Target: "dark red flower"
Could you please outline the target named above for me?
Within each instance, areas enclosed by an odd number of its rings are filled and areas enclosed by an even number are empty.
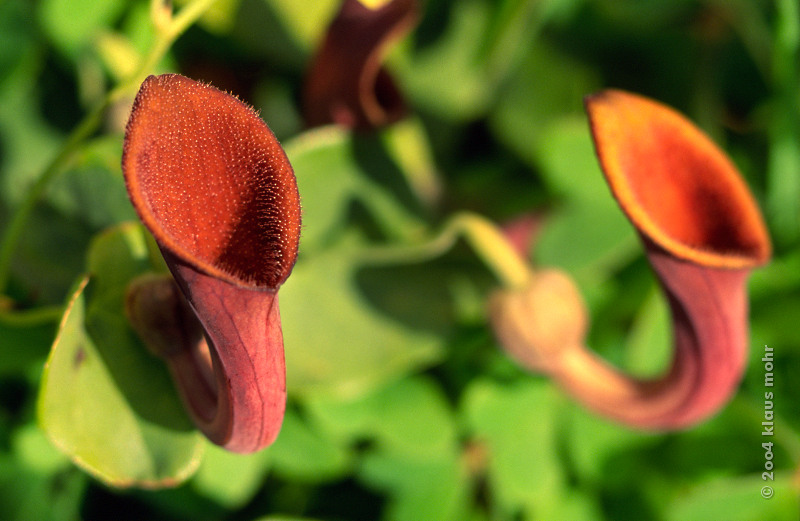
[[[212,87],[174,74],[146,78],[135,100],[125,135],[122,166],[130,198],[143,223],[153,235],[183,295],[202,326],[203,336],[182,317],[179,295],[169,296],[169,285],[149,290],[137,285],[129,297],[128,310],[138,330],[154,322],[171,324],[184,335],[180,346],[156,348],[166,357],[187,406],[199,428],[214,442],[236,452],[253,452],[273,442],[280,428],[285,405],[285,372],[277,290],[290,273],[296,259],[300,230],[300,205],[296,182],[291,166],[275,136],[253,110],[234,97]]]
[[[387,46],[407,33],[418,20],[418,9],[416,0],[392,0],[376,8],[368,7],[358,0],[344,0],[312,62],[306,79],[303,97],[306,122],[311,127],[332,123],[360,129],[376,128],[396,121],[405,114],[405,106],[402,97],[390,76],[382,67],[381,62]]]

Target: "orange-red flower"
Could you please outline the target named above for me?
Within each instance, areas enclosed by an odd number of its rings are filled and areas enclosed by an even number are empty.
[[[274,135],[252,109],[234,97],[212,87],[174,74],[146,78],[135,100],[125,135],[122,165],[130,198],[143,223],[151,231],[183,295],[199,320],[205,335],[196,335],[173,306],[147,308],[154,292],[141,291],[128,299],[134,326],[161,321],[182,327],[185,341],[174,349],[158,349],[166,358],[196,424],[212,441],[236,452],[253,452],[273,442],[281,426],[285,404],[285,370],[277,291],[290,273],[296,259],[300,230],[300,205],[295,177],[289,162]],[[157,319],[142,317],[147,313],[168,315]]]
[[[640,235],[649,260],[667,298],[672,312],[674,354],[671,366],[661,378],[640,381],[608,365],[585,346],[585,309],[569,280],[549,273],[533,279],[530,287],[495,299],[493,320],[500,339],[510,353],[530,368],[548,373],[581,402],[597,412],[635,426],[660,429],[679,428],[701,421],[724,406],[736,390],[746,365],[748,345],[748,305],[746,282],[751,269],[767,262],[772,252],[769,237],[755,200],[731,161],[699,130],[679,113],[657,102],[623,91],[609,90],[587,97],[586,104],[597,154],[612,193]]]

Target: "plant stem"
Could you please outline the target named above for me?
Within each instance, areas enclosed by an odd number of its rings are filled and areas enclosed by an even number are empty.
[[[358,257],[368,263],[409,263],[426,261],[442,255],[453,246],[461,235],[484,263],[504,286],[510,288],[520,288],[525,286],[533,275],[533,271],[526,261],[516,251],[495,225],[485,218],[479,215],[465,212],[456,214],[447,222],[438,235],[426,242],[416,245],[369,249]]]
[[[114,103],[136,88],[147,74],[157,65],[177,38],[206,11],[215,0],[193,0],[188,4],[173,18],[164,16],[163,0],[152,0],[151,12],[156,30],[156,39],[150,51],[141,61],[134,74],[107,93],[105,97],[78,125],[69,135],[58,152],[28,191],[20,206],[13,215],[0,241],[0,296],[7,291],[14,252],[32,213],[51,181],[55,178],[88,138],[100,127],[106,110]]]

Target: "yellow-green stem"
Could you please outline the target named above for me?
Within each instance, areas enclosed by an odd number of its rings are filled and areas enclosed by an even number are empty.
[[[533,275],[533,271],[524,258],[520,256],[496,225],[480,215],[469,213],[460,213],[455,215],[447,222],[438,235],[426,242],[418,245],[370,249],[359,258],[368,263],[389,263],[420,262],[438,257],[451,248],[461,235],[478,256],[506,288],[520,288],[525,286]]]

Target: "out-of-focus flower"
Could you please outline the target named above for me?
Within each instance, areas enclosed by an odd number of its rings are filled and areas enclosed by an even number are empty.
[[[657,102],[623,91],[609,90],[587,97],[586,104],[597,154],[612,193],[640,235],[652,267],[667,298],[672,314],[674,354],[670,368],[662,377],[651,380],[637,379],[611,367],[585,346],[586,313],[575,287],[567,277],[546,272],[534,277],[528,288],[503,292],[493,299],[492,320],[499,339],[510,354],[530,369],[546,373],[582,403],[598,413],[637,427],[656,429],[681,428],[703,420],[723,407],[735,392],[747,362],[748,324],[747,278],[752,269],[767,262],[772,252],[769,237],[755,200],[731,161],[699,130],[679,113]]]
[[[406,108],[402,96],[389,75],[381,65],[382,59],[387,47],[407,33],[416,24],[419,14],[416,0],[392,0],[371,8],[358,0],[344,0],[311,63],[305,83],[303,100],[306,123],[312,127],[333,123],[362,130],[380,127],[398,120],[405,114]]]

